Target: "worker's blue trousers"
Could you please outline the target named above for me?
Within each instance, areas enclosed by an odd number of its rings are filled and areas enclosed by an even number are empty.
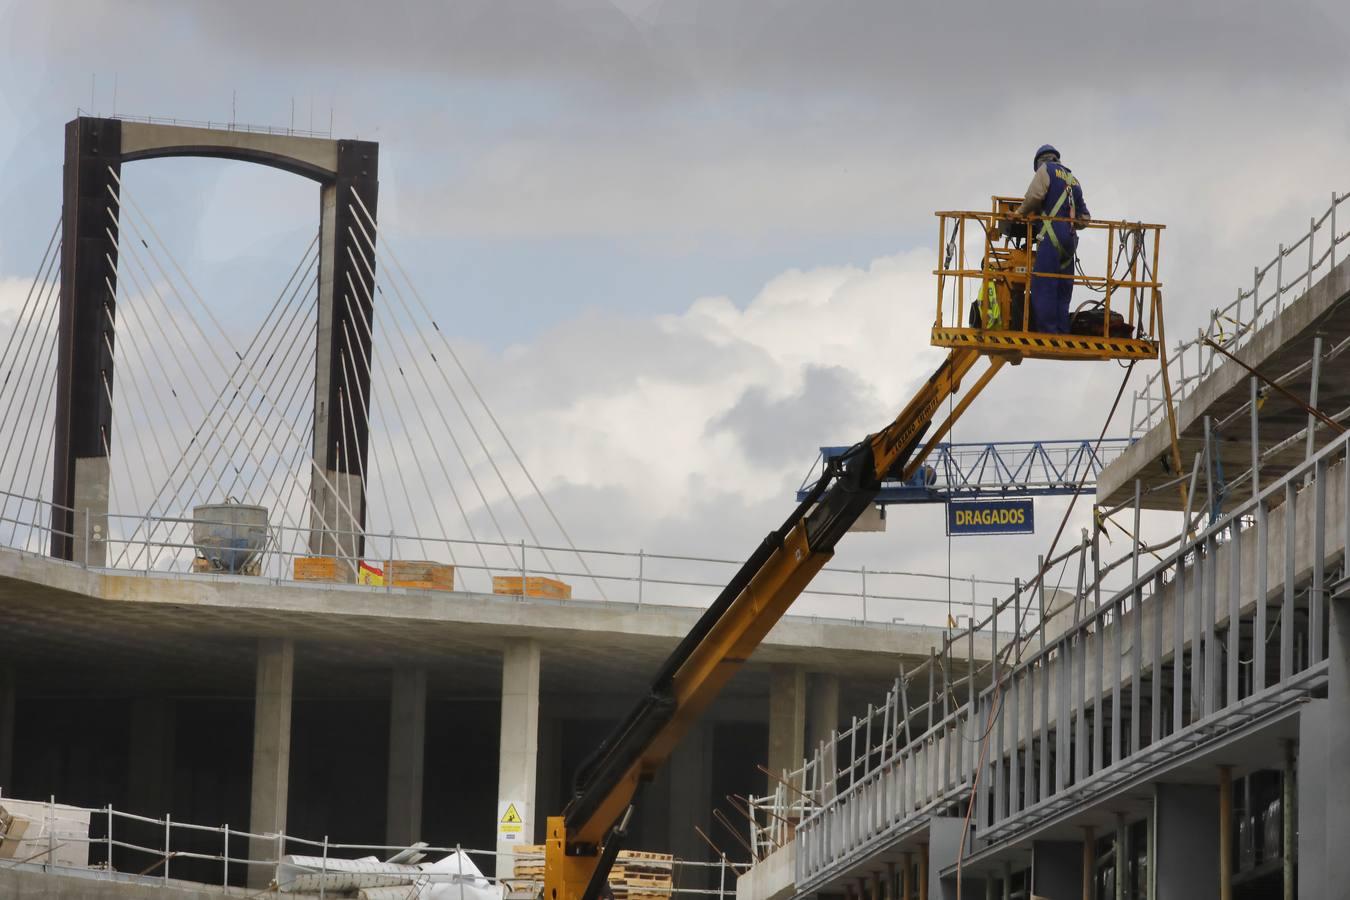
[[[1035,273],[1047,272],[1068,275],[1072,275],[1076,237],[1070,227],[1061,232],[1057,227],[1056,236],[1067,254],[1067,259],[1061,260],[1060,248],[1046,235],[1039,240],[1035,254],[1031,287],[1031,326],[1034,331],[1050,333],[1069,333],[1069,311],[1073,286],[1072,280],[1067,278],[1036,278]]]

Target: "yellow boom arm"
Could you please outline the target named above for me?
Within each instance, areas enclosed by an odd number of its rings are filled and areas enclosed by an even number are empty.
[[[648,693],[577,773],[572,798],[562,815],[547,819],[544,900],[597,900],[626,831],[627,818],[639,789],[663,765],[683,735],[832,556],[835,544],[875,499],[883,479],[908,480],[1006,360],[1003,356],[989,355],[990,364],[920,449],[920,443],[944,401],[960,392],[961,382],[983,353],[973,348],[955,348],[894,421],[832,462],[806,501],[759,546],[665,663]]]

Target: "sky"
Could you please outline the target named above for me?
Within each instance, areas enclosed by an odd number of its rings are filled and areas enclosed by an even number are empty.
[[[1350,190],[1350,14],[1342,2],[1129,3],[615,2],[51,2],[0,3],[5,45],[0,74],[0,305],[11,321],[59,212],[63,124],[79,110],[302,128],[381,142],[380,226],[578,545],[739,559],[783,519],[819,445],[849,444],[886,423],[942,358],[926,341],[934,298],[935,209],[986,208],[989,196],[1023,191],[1037,145],[1053,142],[1081,181],[1096,216],[1166,223],[1160,263],[1170,335],[1189,334],[1327,206],[1332,192]],[[209,160],[128,164],[124,181],[211,304],[242,329],[257,322],[314,235],[318,197],[311,182],[260,167]],[[954,430],[957,441],[1096,437],[1122,376],[1118,366],[1031,362],[1001,374]],[[945,539],[939,507],[892,509],[887,533],[849,536],[839,550],[840,565],[1010,578],[1029,575],[1063,513],[1062,501],[1041,501],[1034,537]],[[936,606],[899,603],[869,614],[932,621]],[[944,582],[897,579],[894,591],[945,597]],[[815,597],[803,610],[853,618],[853,603]],[[1074,541],[1088,514],[1077,509],[1066,534]],[[1124,435],[1126,408],[1107,432]]]

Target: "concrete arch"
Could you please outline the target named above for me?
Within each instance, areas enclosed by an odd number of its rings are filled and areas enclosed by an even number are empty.
[[[359,204],[375,215],[378,197],[378,143],[152,123],[81,116],[66,124],[63,188],[61,280],[53,473],[52,556],[104,565],[110,470],[106,447],[112,447],[112,409],[103,382],[114,385],[118,212],[121,165],[125,162],[173,157],[213,157],[266,165],[319,183],[320,254],[314,409],[313,460],[326,479],[312,479],[311,550],[357,558],[363,549],[365,500],[359,475],[368,460],[369,370],[350,363],[345,376],[356,395],[340,401],[346,334],[360,344],[351,353],[370,357],[366,323],[374,322],[371,302],[363,292],[352,293],[348,286],[370,281],[375,259],[357,239],[363,232]],[[340,506],[331,484],[353,497],[350,516]],[[336,412],[348,403],[363,410],[345,423]],[[366,255],[371,271],[356,262]]]

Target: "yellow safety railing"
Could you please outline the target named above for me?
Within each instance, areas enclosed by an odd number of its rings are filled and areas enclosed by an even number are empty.
[[[995,196],[989,212],[940,210],[936,310],[932,342],[940,346],[976,346],[988,352],[1020,357],[1075,359],[1156,358],[1161,302],[1159,267],[1162,225],[1128,221],[1015,215],[1021,198]],[[1071,281],[1076,288],[1070,312],[1072,334],[1050,334],[1034,329],[1030,299],[1031,278]],[[1076,259],[1070,272],[1033,272],[1036,240],[1047,222],[1072,222],[1079,237]],[[1083,313],[1089,310],[1100,313],[1100,321]]]

